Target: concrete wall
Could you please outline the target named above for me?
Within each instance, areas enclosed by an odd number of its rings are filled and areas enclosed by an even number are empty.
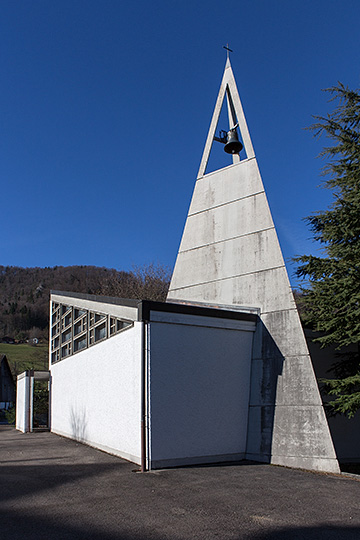
[[[141,324],[135,322],[135,326],[51,366],[51,431],[81,441],[140,464],[140,414],[141,398],[140,394],[141,376]]]
[[[150,351],[149,362],[149,422],[150,432],[149,449],[152,468],[184,464],[244,459],[246,448],[251,357],[254,323],[165,314],[159,314],[158,321],[150,323],[149,336]]]
[[[17,380],[16,407],[16,429],[24,433],[30,431],[30,384],[31,378],[29,377],[27,371],[18,375]]]

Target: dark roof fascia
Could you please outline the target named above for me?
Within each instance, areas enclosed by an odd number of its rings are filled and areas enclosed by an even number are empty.
[[[103,303],[118,305],[137,308],[141,300],[133,299],[126,299],[114,297],[110,297],[99,295],[95,295],[80,293],[76,293],[63,291],[51,290],[50,293],[52,295],[65,296],[63,297],[73,298]]]
[[[151,321],[151,311],[183,314],[208,317],[256,322],[258,318],[258,314],[248,313],[243,311],[220,309],[187,304],[183,304],[167,302],[161,302],[148,300],[126,299],[114,297],[110,297],[80,293],[75,293],[63,291],[51,290],[49,294],[78,299],[136,308],[138,309],[138,321]]]
[[[258,321],[258,315],[253,313],[248,313],[241,311],[232,311],[221,309],[190,305],[166,302],[159,302],[144,300],[139,302],[138,313],[138,321],[151,321],[151,311],[184,314],[209,317],[218,318],[240,320],[254,322]]]

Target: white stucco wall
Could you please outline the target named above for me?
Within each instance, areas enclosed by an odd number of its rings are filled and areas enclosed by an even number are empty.
[[[152,468],[183,464],[243,459],[246,447],[252,341],[254,324],[245,322],[175,315],[166,315],[167,322],[151,322],[149,329],[150,357],[149,378],[149,418],[150,432],[149,449]]]
[[[134,327],[125,330],[119,334],[65,359],[51,366],[51,431],[78,440],[140,464],[140,453],[141,361],[141,324],[136,322]]]
[[[24,433],[30,430],[29,422],[30,418],[30,401],[29,397],[30,385],[30,377],[27,376],[26,372],[19,374],[17,380],[16,407],[16,429]]]

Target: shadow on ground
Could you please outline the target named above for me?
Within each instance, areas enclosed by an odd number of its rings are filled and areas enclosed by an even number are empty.
[[[101,517],[99,517],[99,529],[81,523],[77,525],[64,522],[56,522],[57,518],[41,518],[26,513],[21,516],[16,512],[6,512],[0,511],[1,533],[2,540],[86,540],[178,540],[186,538],[190,539],[221,538],[241,540],[243,539],[266,540],[358,540],[360,536],[360,527],[327,527],[291,527],[280,530],[266,531],[260,534],[248,531],[246,527],[242,530],[234,530],[230,536],[226,532],[223,536],[220,531],[209,536],[195,531],[189,533],[185,536],[176,530],[163,535],[159,534],[150,527],[144,527],[140,517],[138,525],[132,527],[132,530],[126,530],[126,526],[117,528],[115,532],[105,532],[101,527]]]
[[[325,526],[323,527],[301,527],[287,528],[270,532],[266,532],[262,534],[257,534],[249,537],[255,540],[333,540],[354,540],[360,538],[360,527],[339,527],[337,526],[333,527]],[[242,538],[240,535],[239,539]]]
[[[10,428],[0,428],[0,540],[140,540],[229,539],[280,540],[290,539],[331,540],[354,540],[360,538],[360,481],[334,475],[326,475],[244,462],[237,464],[170,469],[144,474],[134,474],[135,465],[78,443],[47,433],[23,435]]]

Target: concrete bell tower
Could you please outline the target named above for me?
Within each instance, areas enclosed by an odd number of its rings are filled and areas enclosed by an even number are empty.
[[[287,466],[326,471],[340,472],[312,365],[262,181],[239,96],[229,58],[226,64],[203,154],[169,290],[167,301],[205,302],[216,305],[249,306],[259,308],[259,320],[253,343],[250,399],[248,415],[247,458]],[[230,130],[237,124],[246,153],[246,159],[241,160],[238,154],[233,155],[233,164],[207,174],[206,169],[225,94],[227,101]]]

